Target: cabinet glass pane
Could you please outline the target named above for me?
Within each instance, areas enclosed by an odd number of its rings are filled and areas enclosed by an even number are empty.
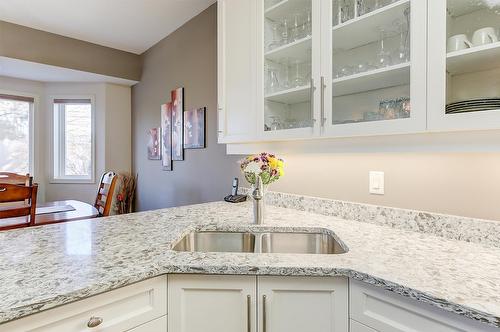
[[[411,114],[410,95],[410,34],[410,0],[332,0],[333,20],[332,25],[333,63],[333,83],[332,124],[337,125],[351,123],[409,118]]]
[[[500,0],[447,0],[447,61],[446,114],[500,110],[500,44],[499,40],[500,30]]]
[[[312,56],[312,2],[317,0],[265,0],[264,13],[264,57],[265,61],[264,108],[265,112],[264,131],[270,131],[310,127],[312,126],[311,84]]]

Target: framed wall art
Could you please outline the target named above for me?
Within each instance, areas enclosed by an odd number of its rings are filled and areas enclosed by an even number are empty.
[[[184,160],[184,155],[183,150],[184,146],[183,141],[184,137],[183,133],[184,123],[183,125],[184,102],[184,88],[177,88],[171,92],[172,116],[172,159],[177,161]]]
[[[206,147],[205,131],[206,121],[206,107],[201,108],[189,110],[184,113],[184,148],[189,149],[201,149]]]
[[[161,144],[160,146],[161,137],[160,135],[161,129],[158,127],[154,128],[149,129],[148,137],[148,143],[147,147],[148,159],[151,160],[160,160],[161,158]]]
[[[168,171],[172,171],[172,104],[171,102],[161,105],[161,144],[162,164],[163,170]]]

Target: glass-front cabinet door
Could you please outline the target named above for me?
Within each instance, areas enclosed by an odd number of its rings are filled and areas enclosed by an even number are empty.
[[[323,0],[322,5],[322,74],[320,88],[321,95],[320,116],[321,131],[327,136],[349,136],[417,132],[426,129],[426,35],[427,1],[421,0]]]
[[[318,134],[318,126],[317,116],[319,112],[317,85],[320,75],[320,9],[321,1],[315,0],[261,0],[260,19],[262,42],[258,64],[262,82],[258,97],[261,102],[262,112],[258,124],[263,137],[271,139],[302,138],[307,138]]]
[[[467,130],[500,128],[500,0],[431,0],[429,6],[429,130]]]

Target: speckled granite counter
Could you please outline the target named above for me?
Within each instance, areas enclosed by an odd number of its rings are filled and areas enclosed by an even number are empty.
[[[339,255],[309,255],[279,254],[201,253],[180,253],[170,250],[171,246],[185,234],[194,229],[251,229],[260,227],[246,223],[251,219],[251,205],[217,202],[100,219],[67,223],[0,233],[0,322],[4,322],[87,297],[151,277],[166,273],[194,273],[313,276],[348,276],[500,328],[500,248],[439,237],[435,235],[340,219],[330,216],[272,206],[267,206],[267,228],[283,227],[322,228],[332,231],[349,247],[349,253]]]

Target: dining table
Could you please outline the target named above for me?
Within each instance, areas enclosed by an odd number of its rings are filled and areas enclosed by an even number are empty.
[[[35,226],[71,221],[94,218],[99,215],[98,210],[93,205],[77,200],[63,200],[61,201],[54,201],[37,204],[36,209]],[[27,217],[18,217],[12,218],[0,219],[0,226],[7,226],[21,223],[26,220]]]

